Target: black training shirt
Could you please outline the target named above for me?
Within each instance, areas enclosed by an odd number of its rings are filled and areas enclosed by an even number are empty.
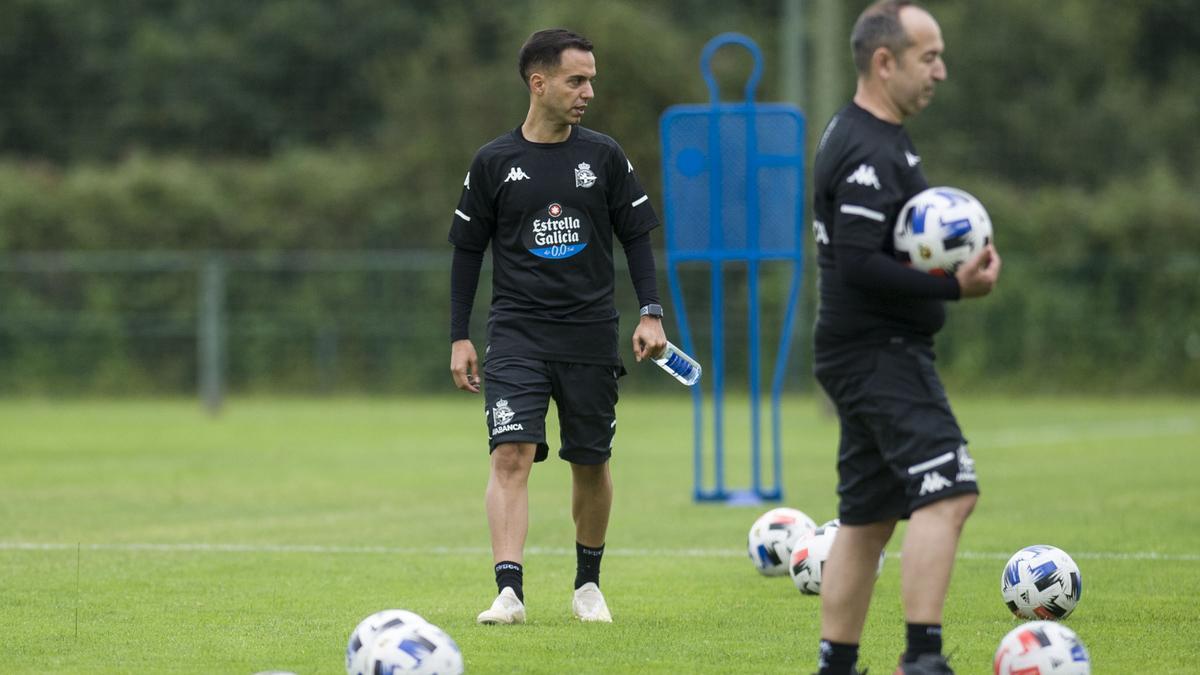
[[[611,137],[574,125],[567,141],[545,144],[525,140],[519,127],[482,147],[473,159],[451,227],[449,240],[457,249],[480,252],[491,246],[493,265],[493,294],[488,324],[488,355],[518,355],[547,360],[605,364],[618,364],[618,316],[614,302],[613,236],[625,243],[647,233],[659,224],[657,217],[623,150]]]
[[[932,344],[933,335],[943,326],[945,314],[942,300],[958,299],[959,289],[956,279],[934,276],[908,267],[895,259],[893,233],[895,220],[906,201],[929,186],[920,168],[921,160],[903,126],[882,121],[852,102],[836,114],[825,129],[816,154],[814,172],[814,231],[819,269],[819,307],[814,339],[816,369],[854,370],[870,366],[860,359],[861,349],[897,337]]]

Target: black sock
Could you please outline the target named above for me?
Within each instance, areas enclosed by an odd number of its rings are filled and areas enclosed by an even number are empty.
[[[854,675],[859,649],[859,644],[849,644],[835,643],[821,639],[819,651],[818,675]]]
[[[907,623],[907,649],[904,656],[905,662],[914,662],[920,655],[928,653],[940,654],[942,650],[942,626],[938,624],[921,624]]]
[[[494,568],[497,586],[500,592],[506,587],[511,587],[519,600],[523,601],[523,566],[519,563],[511,561],[503,561],[495,564]]]
[[[590,548],[576,542],[577,562],[577,573],[574,585],[576,590],[585,584],[591,582],[599,585],[600,566],[604,549],[604,544],[597,548]]]

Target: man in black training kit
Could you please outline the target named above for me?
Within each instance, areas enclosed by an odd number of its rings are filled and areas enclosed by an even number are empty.
[[[471,164],[448,237],[454,248],[451,278],[451,370],[458,389],[479,393],[478,357],[467,330],[485,248],[492,245],[493,289],[484,366],[485,413],[491,448],[491,470],[485,498],[499,596],[477,619],[481,624],[509,624],[525,622],[522,561],[528,525],[528,479],[533,463],[546,459],[545,417],[551,397],[556,401],[561,431],[559,456],[571,463],[573,481],[572,510],[576,531],[577,571],[572,609],[581,621],[612,622],[611,614],[599,587],[599,574],[612,500],[612,486],[608,464],[616,425],[617,379],[625,373],[618,354],[618,316],[614,301],[613,236],[622,242],[642,315],[631,339],[636,360],[660,353],[666,344],[649,233],[659,222],[622,149],[611,137],[578,126],[592,97],[596,70],[591,41],[568,30],[556,29],[535,32],[520,50],[519,69],[531,101],[524,124],[481,147]]]
[[[990,245],[949,276],[934,276],[905,266],[894,258],[893,225],[905,201],[928,187],[919,156],[901,123],[929,104],[936,84],[946,78],[941,30],[929,12],[905,0],[883,0],[868,7],[857,20],[850,40],[858,78],[855,99],[836,114],[825,129],[815,159],[814,235],[818,246],[820,304],[814,338],[815,375],[836,406],[840,422],[838,457],[840,528],[823,572],[819,675],[855,674],[858,648],[872,593],[879,557],[900,518],[910,519],[902,548],[902,596],[908,643],[897,674],[953,673],[942,654],[942,615],[959,536],[978,496],[974,464],[934,368],[933,336],[944,324],[943,301],[987,295],[997,281],[1002,261]]]

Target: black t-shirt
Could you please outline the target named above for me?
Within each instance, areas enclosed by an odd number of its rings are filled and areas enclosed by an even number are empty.
[[[819,270],[819,307],[814,336],[814,353],[817,370],[855,370],[865,367],[860,356],[861,350],[895,337],[930,344],[946,318],[942,300],[957,299],[959,291],[956,279],[933,276],[908,267],[895,259],[893,237],[895,219],[909,198],[928,187],[914,145],[902,126],[885,122],[852,102],[836,114],[825,129],[816,154],[814,174],[814,232]]]
[[[480,148],[472,162],[448,237],[454,247],[481,252],[491,245],[493,265],[493,294],[488,324],[488,355],[523,355],[546,360],[606,364],[618,364],[618,316],[614,302],[613,236],[624,242],[651,231],[659,221],[624,152],[611,137],[574,125],[567,141],[545,145],[525,140],[519,127]]]

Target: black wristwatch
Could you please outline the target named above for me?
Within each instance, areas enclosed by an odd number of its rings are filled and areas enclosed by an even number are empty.
[[[662,306],[658,304],[648,304],[640,308],[640,315],[661,318],[664,314]]]

